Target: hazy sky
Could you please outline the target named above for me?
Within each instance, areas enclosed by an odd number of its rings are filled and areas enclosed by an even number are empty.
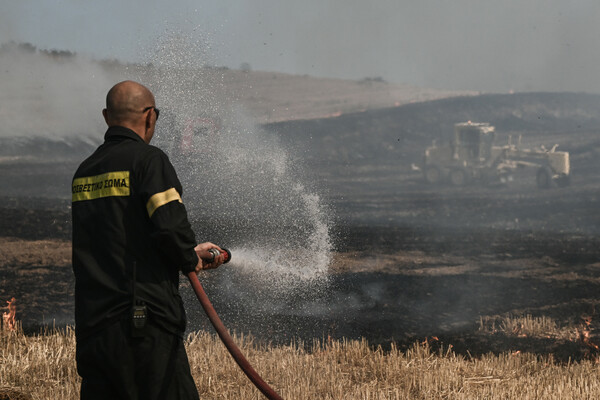
[[[126,61],[143,61],[167,32],[180,32],[192,41],[207,42],[212,60],[198,61],[237,68],[247,62],[253,69],[342,78],[382,77],[387,81],[439,88],[490,91],[521,91],[544,90],[600,92],[600,79],[597,72],[600,61],[600,1],[596,0],[312,0],[293,1],[269,0],[174,0],[168,1],[85,0],[0,0],[0,41],[30,42],[39,48],[65,50],[87,53],[99,58],[114,58]]]

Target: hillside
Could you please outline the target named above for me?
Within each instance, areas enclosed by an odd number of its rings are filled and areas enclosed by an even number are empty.
[[[292,120],[301,120],[333,117],[354,112],[398,106],[406,104],[475,93],[422,88],[408,85],[389,83],[377,78],[366,78],[357,81],[292,75],[272,72],[225,70],[217,70],[229,98],[235,99],[241,103],[251,117],[259,124],[271,123]]]
[[[597,146],[600,133],[600,95],[569,93],[520,93],[516,94],[490,94],[448,98],[346,114],[333,118],[324,118],[307,121],[289,121],[265,125],[268,130],[279,133],[282,139],[297,148],[309,150],[301,156],[317,160],[337,161],[346,163],[366,159],[388,162],[418,163],[425,147],[431,144],[432,140],[447,141],[451,136],[454,123],[467,121],[488,122],[495,126],[500,140],[505,141],[509,135],[523,135],[524,143],[553,145],[558,142],[560,149],[574,152],[591,151],[590,145]]]

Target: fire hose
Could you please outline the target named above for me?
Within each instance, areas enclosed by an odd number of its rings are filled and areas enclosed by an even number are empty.
[[[196,273],[193,271],[186,274],[189,280],[195,293],[210,321],[214,327],[223,343],[238,365],[250,380],[262,393],[265,397],[271,400],[283,400],[260,376],[254,369],[245,357],[230,335],[227,329],[220,319],[202,286],[200,283]],[[225,252],[225,263],[231,260],[231,253],[224,248]]]

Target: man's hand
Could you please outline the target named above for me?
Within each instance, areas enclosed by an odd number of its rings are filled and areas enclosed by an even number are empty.
[[[224,261],[224,251],[218,246],[214,244],[209,242],[205,242],[197,245],[195,249],[199,259],[199,261],[195,269],[195,272],[198,273],[202,270],[209,269],[213,269],[219,267]],[[213,249],[217,250],[220,254],[214,255],[210,250]]]

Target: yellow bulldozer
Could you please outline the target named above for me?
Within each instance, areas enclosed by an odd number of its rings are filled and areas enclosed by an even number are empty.
[[[421,169],[426,182],[433,184],[449,183],[456,186],[466,185],[472,183],[486,184],[496,182],[505,182],[511,177],[517,169],[528,168],[536,168],[536,183],[539,188],[549,188],[555,186],[567,186],[570,182],[570,169],[569,152],[556,151],[557,145],[549,149],[542,147],[538,149],[521,149],[520,137],[517,144],[513,144],[510,136],[507,146],[494,146],[495,128],[488,123],[468,122],[455,124],[453,137],[448,144],[438,145],[434,142],[432,146],[426,149]]]

